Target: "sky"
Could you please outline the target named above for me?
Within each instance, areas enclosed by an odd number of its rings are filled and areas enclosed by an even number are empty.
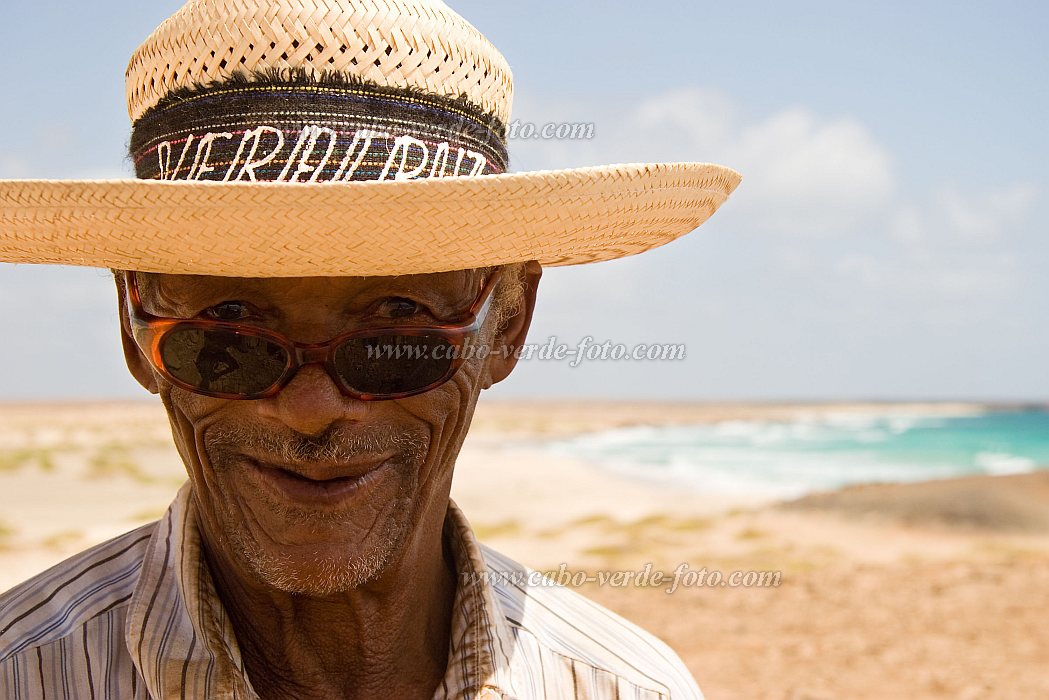
[[[739,190],[708,223],[683,239],[642,255],[613,262],[545,270],[530,341],[577,345],[580,341],[685,345],[683,361],[526,361],[491,394],[502,397],[623,398],[689,400],[946,400],[1045,401],[1049,396],[1049,243],[1043,222],[1049,219],[1048,50],[1041,27],[1049,26],[1049,5],[1037,2],[956,2],[946,14],[942,3],[593,1],[516,3],[453,0],[449,3],[499,47],[515,71],[515,118],[527,123],[593,123],[591,140],[511,140],[512,169],[523,171],[623,162],[704,161],[729,165],[745,175]],[[126,147],[130,128],[124,101],[123,73],[130,53],[180,3],[170,0],[94,0],[88,4],[40,0],[7,8],[6,68],[0,76],[6,107],[0,111],[0,179],[128,177]],[[129,376],[120,349],[114,286],[107,270],[0,264],[4,343],[0,343],[0,401],[149,397]]]

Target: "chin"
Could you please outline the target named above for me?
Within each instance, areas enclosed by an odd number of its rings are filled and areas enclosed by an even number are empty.
[[[325,597],[347,592],[379,579],[390,564],[400,559],[400,552],[412,529],[415,481],[412,468],[399,469],[398,484],[386,494],[375,493],[371,503],[359,503],[352,507],[334,510],[315,510],[274,502],[264,494],[243,492],[240,507],[223,508],[225,541],[230,552],[257,581],[267,587],[292,594],[316,597]]]
[[[386,520],[368,531],[364,538],[357,538],[329,523],[319,522],[309,542],[298,536],[298,543],[291,545],[281,543],[268,536],[259,536],[245,528],[245,523],[239,523],[240,527],[228,530],[228,543],[243,568],[251,572],[259,583],[274,589],[293,594],[321,597],[347,592],[379,579],[390,564],[398,559],[409,525],[404,519],[411,510],[394,507],[385,512]],[[359,530],[352,528],[350,532],[357,534]],[[301,525],[294,528],[301,533]]]
[[[351,557],[332,555],[311,558],[307,561],[299,561],[291,557],[272,557],[260,552],[249,553],[247,562],[261,583],[271,588],[290,594],[311,597],[329,597],[357,589],[379,578],[385,570],[392,557],[390,549],[376,549]]]

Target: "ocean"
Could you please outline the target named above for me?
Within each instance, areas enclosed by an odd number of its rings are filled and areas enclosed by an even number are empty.
[[[992,410],[961,415],[827,412],[789,421],[732,421],[691,426],[627,428],[582,435],[549,443],[546,447],[556,453],[595,462],[604,468],[714,493],[746,494],[774,498],[789,498],[855,484],[909,482],[972,475],[1005,475],[1049,468],[1049,410]]]

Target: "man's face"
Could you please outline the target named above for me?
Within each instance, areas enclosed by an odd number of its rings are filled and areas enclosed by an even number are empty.
[[[322,365],[306,365],[276,397],[257,400],[226,400],[201,396],[170,385],[147,364],[128,337],[125,318],[124,339],[129,365],[140,382],[160,394],[171,419],[175,441],[189,471],[207,546],[218,549],[265,584],[288,592],[327,596],[376,579],[388,565],[399,560],[416,536],[440,527],[449,492],[454,461],[465,436],[480,390],[503,378],[510,370],[476,358],[466,362],[450,381],[426,393],[405,399],[365,402],[342,395]],[[440,323],[460,318],[476,299],[483,279],[481,271],[456,272],[389,278],[318,278],[250,279],[170,275],[138,275],[144,310],[159,316],[237,321],[275,330],[300,343],[322,342],[363,324]],[[534,295],[526,293],[525,331]],[[490,316],[483,332],[490,341],[495,319]]]

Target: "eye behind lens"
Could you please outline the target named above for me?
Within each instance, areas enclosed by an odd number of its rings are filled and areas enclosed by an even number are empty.
[[[450,339],[436,335],[403,335],[388,334],[348,340],[340,345],[334,356],[335,369],[344,383],[358,392],[377,395],[406,393],[416,391],[445,379],[455,364],[457,357],[457,347]]]
[[[159,347],[165,370],[178,381],[205,391],[235,395],[250,395],[262,393],[279,380],[288,366],[289,356],[283,347],[264,337],[225,330],[187,327],[173,329],[163,339]]]

